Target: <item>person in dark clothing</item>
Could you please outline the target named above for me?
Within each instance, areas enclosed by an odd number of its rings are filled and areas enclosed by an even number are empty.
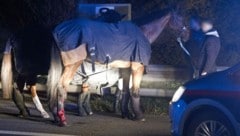
[[[190,58],[188,55],[189,64],[191,64],[191,68],[193,71],[193,78],[198,78],[200,69],[201,67],[199,63],[200,50],[201,50],[203,44],[204,38],[204,34],[201,29],[201,22],[199,18],[200,17],[194,16],[190,18],[189,22],[190,34],[189,39],[186,43],[186,48],[189,52],[190,54]]]
[[[217,70],[216,61],[220,50],[221,44],[219,35],[217,31],[218,30],[215,30],[213,26],[213,22],[211,20],[205,19],[207,20],[203,20],[201,26],[202,30],[205,34],[205,38],[201,51],[200,55],[199,64],[201,64],[200,72],[200,76],[204,76],[208,74],[216,71]]]

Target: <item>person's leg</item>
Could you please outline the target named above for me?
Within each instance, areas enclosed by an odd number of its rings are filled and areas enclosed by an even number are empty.
[[[133,111],[135,115],[135,119],[141,121],[145,121],[145,120],[140,104],[140,95],[139,93],[140,89],[140,85],[144,71],[144,66],[142,64],[135,62],[133,62],[132,65],[132,77],[133,85],[131,95],[132,105]]]
[[[25,77],[21,75],[18,75],[17,77],[16,84],[14,84],[13,95],[13,100],[17,107],[20,111],[20,115],[24,117],[26,117],[30,115],[30,113],[26,106],[25,105],[24,95],[23,94],[22,95],[25,84]]]

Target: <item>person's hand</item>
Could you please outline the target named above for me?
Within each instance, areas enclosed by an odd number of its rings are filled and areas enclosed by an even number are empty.
[[[202,71],[201,76],[203,76],[207,75],[207,72],[203,72]]]

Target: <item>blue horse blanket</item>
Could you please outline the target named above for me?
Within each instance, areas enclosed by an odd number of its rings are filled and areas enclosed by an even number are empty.
[[[148,40],[137,26],[132,23],[128,21],[125,21],[113,24],[114,23],[108,23],[97,21],[82,19],[74,19],[70,20],[64,22],[60,24],[54,29],[53,33],[56,42],[60,50],[64,52],[76,49],[80,45],[83,43],[87,44],[87,49],[88,53],[92,48],[95,48],[96,60],[102,63],[106,63],[107,56],[110,58],[109,62],[116,60],[132,61],[137,62],[143,63],[143,64],[148,66],[151,54],[151,49],[150,44]]]

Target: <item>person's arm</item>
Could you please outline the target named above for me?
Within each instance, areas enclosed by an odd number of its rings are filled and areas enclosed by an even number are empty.
[[[219,49],[218,44],[219,44],[216,38],[209,38],[206,42],[206,62],[203,69],[202,75],[206,75],[208,71],[210,71],[214,65],[218,55]]]

